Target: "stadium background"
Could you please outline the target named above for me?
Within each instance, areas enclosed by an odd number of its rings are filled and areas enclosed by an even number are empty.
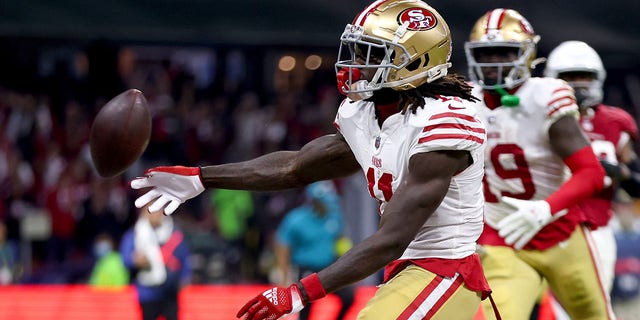
[[[250,52],[259,65],[272,52],[318,52],[332,56],[336,55],[339,35],[344,27],[369,1],[310,0],[306,1],[282,0],[263,1],[259,0],[224,1],[202,0],[79,1],[75,0],[47,1],[28,0],[24,1],[6,1],[0,4],[0,37],[8,50],[1,50],[2,80],[21,81],[42,72],[36,63],[47,51],[84,45],[95,38],[111,39],[120,43],[167,46],[194,46],[215,49],[239,48]],[[449,23],[453,35],[454,45],[453,63],[456,70],[466,73],[463,44],[475,20],[488,10],[497,7],[508,7],[518,10],[526,16],[542,39],[539,45],[539,55],[544,56],[555,46],[565,40],[573,39],[586,41],[600,53],[609,73],[607,85],[635,88],[637,79],[631,80],[626,76],[637,75],[640,68],[640,14],[640,3],[632,0],[594,1],[561,1],[545,0],[539,1],[479,0],[455,1],[435,0],[428,2],[440,11]],[[631,104],[628,95],[625,101]]]
[[[275,113],[285,112],[285,138],[276,128],[266,133],[280,137],[274,141],[252,141],[259,145],[246,150],[237,144],[239,128],[222,124],[212,130],[225,136],[223,140],[187,144],[188,126],[152,144],[140,163],[122,177],[121,184],[149,165],[178,163],[192,165],[242,159],[280,147],[295,148],[317,135],[331,131],[330,123],[339,98],[335,92],[333,65],[342,28],[370,1],[309,0],[305,1],[281,0],[147,0],[129,1],[26,0],[0,2],[0,87],[5,98],[7,92],[46,98],[54,118],[65,118],[66,103],[76,95],[86,109],[83,120],[89,123],[100,103],[134,84],[141,84],[152,104],[160,104],[159,81],[148,80],[163,70],[181,73],[169,85],[174,101],[181,101],[185,83],[192,83],[195,102],[180,112],[163,118],[188,123],[190,111],[218,123],[234,120],[235,110],[264,110],[275,104]],[[637,118],[640,112],[640,1],[489,1],[475,0],[455,1],[435,0],[429,2],[447,19],[454,38],[453,64],[456,71],[466,74],[463,44],[475,20],[488,10],[497,7],[514,8],[526,16],[542,39],[537,55],[544,56],[556,45],[565,40],[582,40],[588,42],[601,54],[608,73],[605,89],[605,102],[622,106]],[[215,231],[215,223],[203,216],[212,215],[211,204],[204,200],[187,207],[181,222],[193,231],[194,251],[206,261],[181,299],[189,319],[232,319],[229,312],[260,290],[271,275],[261,267],[268,259],[269,234],[285,211],[299,202],[299,193],[292,191],[280,194],[253,194],[255,211],[247,229],[257,232],[260,244],[248,249],[246,263],[255,263],[256,267],[237,275],[227,275],[223,266],[228,256],[212,253],[225,245],[225,239],[207,234]],[[17,229],[28,220],[37,225],[40,220],[22,216],[10,225],[10,235],[35,261],[23,261],[22,284],[0,289],[0,319],[51,319],[66,318],[123,319],[119,310],[137,312],[131,288],[118,292],[97,292],[81,285],[82,275],[69,274],[69,264],[59,268],[48,268],[42,230]],[[341,189],[354,203],[345,202],[345,208],[369,208],[349,217],[351,237],[357,242],[375,229],[375,206],[362,193],[358,178],[340,182]],[[83,63],[79,56],[89,60],[92,66],[83,74],[89,81],[87,87],[72,86]],[[4,210],[0,209],[0,217],[10,216],[9,204],[15,195],[3,191]],[[362,283],[360,303],[370,294],[376,277]],[[15,140],[15,147],[26,153],[38,153],[37,148],[25,148],[24,140]],[[198,101],[208,101],[215,111],[211,115],[198,107]],[[46,207],[39,200],[39,191],[32,191],[34,208]],[[136,213],[129,207],[122,210],[129,224]],[[0,103],[3,113],[8,116],[11,111],[8,100]],[[293,66],[285,56],[299,62]],[[215,152],[202,151],[214,145]],[[126,201],[131,202],[132,194],[126,194]]]

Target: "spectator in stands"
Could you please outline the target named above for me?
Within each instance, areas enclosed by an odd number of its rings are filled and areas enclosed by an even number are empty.
[[[90,190],[91,194],[82,204],[82,213],[77,225],[75,235],[75,239],[78,245],[86,252],[90,252],[94,243],[97,242],[96,236],[107,233],[113,241],[117,242],[128,227],[126,216],[128,213],[128,207],[123,215],[124,208],[118,208],[116,202],[120,187],[116,181],[112,179],[96,179],[91,182]]]
[[[89,281],[90,285],[98,287],[119,287],[128,285],[130,279],[128,270],[124,264],[121,254],[115,250],[115,245],[114,240],[109,233],[102,233],[96,237],[93,247],[93,253],[96,259]]]
[[[82,204],[90,195],[87,183],[88,175],[88,168],[86,163],[82,160],[78,158],[69,164],[60,176],[58,182],[55,187],[50,190],[46,196],[46,209],[50,215],[52,226],[52,234],[47,244],[47,261],[54,265],[67,263],[72,256],[77,252],[78,245],[74,240],[76,233],[76,228],[81,211]]]
[[[0,219],[0,285],[7,285],[16,282],[19,269],[17,253],[17,248],[7,238],[7,229],[5,223]]]
[[[154,320],[162,314],[166,320],[177,320],[179,313],[178,295],[182,287],[190,281],[191,271],[191,266],[188,258],[190,253],[181,231],[177,229],[171,217],[163,215],[160,211],[149,214],[147,208],[143,207],[139,212],[139,217],[134,227],[125,233],[121,242],[120,251],[126,265],[133,273],[143,320]]]
[[[277,230],[275,250],[277,267],[281,277],[279,285],[286,287],[290,285],[292,280],[303,278],[321,270],[335,261],[344,252],[338,252],[337,247],[342,239],[344,224],[339,196],[335,191],[333,183],[328,181],[320,181],[307,186],[305,190],[306,200],[304,204],[289,211]],[[354,286],[348,286],[334,292],[342,302],[337,319],[342,320],[354,302]],[[300,313],[299,320],[305,320],[309,319],[311,308],[305,308]],[[290,271],[294,273],[291,278]]]
[[[214,210],[218,234],[225,240],[226,246],[225,253],[226,275],[228,279],[234,282],[241,281],[241,276],[246,276],[244,268],[247,263],[251,263],[249,253],[246,249],[246,243],[249,226],[249,220],[252,216],[254,212],[254,205],[251,193],[244,190],[217,189],[212,192],[210,200]]]
[[[613,205],[619,225],[613,224],[617,248],[617,260],[615,266],[615,275],[611,294],[613,307],[616,314],[620,319],[635,319],[640,313],[640,221],[637,210],[637,203],[627,196],[625,198],[623,192],[618,192],[618,201]]]

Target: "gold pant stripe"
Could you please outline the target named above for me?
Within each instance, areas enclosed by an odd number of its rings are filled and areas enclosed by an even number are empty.
[[[451,278],[442,278],[422,268],[410,265],[386,283],[380,286],[376,293],[358,315],[357,320],[406,320],[435,319],[440,320],[451,319],[472,320],[480,303],[480,294],[470,290],[463,285],[463,279],[458,275]]]
[[[461,279],[457,273],[453,278],[445,278],[438,276],[433,279],[408,307],[397,319],[398,320],[429,319],[459,287],[462,283]]]

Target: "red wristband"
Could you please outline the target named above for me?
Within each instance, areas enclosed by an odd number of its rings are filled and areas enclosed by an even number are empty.
[[[561,187],[545,199],[549,204],[552,213],[555,213],[563,209],[568,208],[587,198],[591,197],[593,193],[601,190],[604,186],[604,179],[605,175],[604,170],[595,156],[591,146],[586,146],[563,160],[572,172],[571,178],[564,183]]]
[[[318,276],[317,273],[314,273],[300,280],[300,284],[301,284],[308,298],[309,302],[320,299],[326,296],[326,293]]]
[[[160,166],[152,168],[145,170],[145,175],[155,171],[158,172],[163,172],[185,176],[200,175],[200,167],[195,167],[175,166]]]

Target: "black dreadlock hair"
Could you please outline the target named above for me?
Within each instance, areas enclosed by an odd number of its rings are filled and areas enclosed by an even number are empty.
[[[468,84],[463,76],[456,74],[449,74],[431,83],[426,83],[415,89],[403,91],[397,91],[390,88],[383,88],[375,92],[374,95],[366,100],[379,104],[388,104],[399,100],[398,109],[403,115],[409,110],[415,114],[418,108],[423,108],[425,104],[424,97],[438,99],[438,96],[455,96],[473,102],[481,100],[471,94],[472,86]],[[376,108],[375,113],[376,118],[380,117],[378,110]]]
[[[399,92],[400,100],[398,107],[402,114],[404,114],[409,110],[415,114],[418,108],[423,108],[425,104],[424,97],[438,99],[438,96],[455,96],[472,102],[479,101],[479,99],[471,94],[472,86],[466,82],[463,76],[456,74],[447,74],[447,75],[430,83],[426,83],[415,89]]]

